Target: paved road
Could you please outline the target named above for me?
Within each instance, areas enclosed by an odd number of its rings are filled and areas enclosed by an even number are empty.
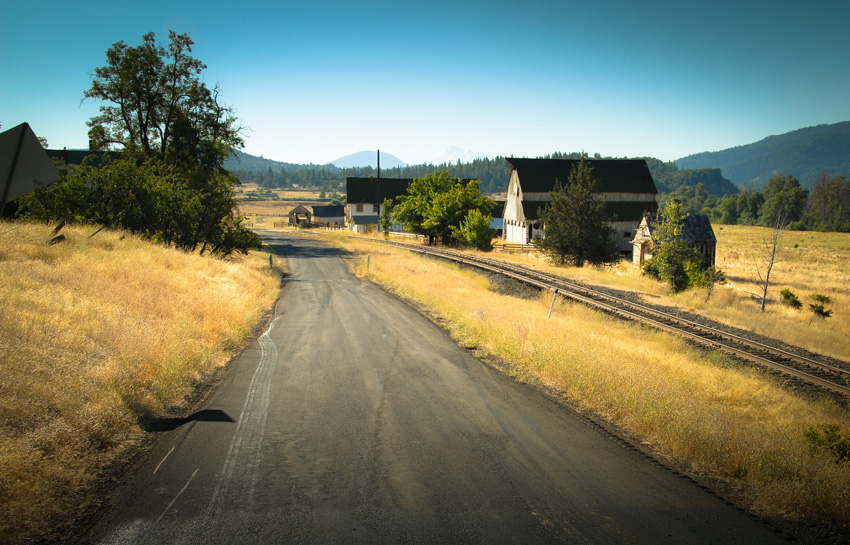
[[[269,329],[240,357],[227,381],[206,409],[169,432],[104,532],[93,540],[102,543],[453,543],[773,543],[783,541],[775,532],[691,483],[658,466],[531,389],[500,375],[456,346],[446,334],[415,311],[373,285],[355,278],[337,251],[315,241],[270,234],[264,237],[276,254],[286,258],[291,273]]]

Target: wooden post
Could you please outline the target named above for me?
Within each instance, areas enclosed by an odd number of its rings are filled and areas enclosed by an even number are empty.
[[[549,312],[547,317],[547,321],[550,319],[553,309],[556,298],[558,293],[558,289],[555,289],[552,300],[550,306]]]

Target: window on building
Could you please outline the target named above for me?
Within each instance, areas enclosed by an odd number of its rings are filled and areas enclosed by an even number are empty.
[[[631,236],[631,232],[629,231],[625,231],[624,234],[624,238],[630,238]]]
[[[356,203],[356,204],[355,208],[356,212],[363,212],[363,203]]]

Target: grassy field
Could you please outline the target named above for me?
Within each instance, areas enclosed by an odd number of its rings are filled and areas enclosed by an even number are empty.
[[[793,393],[758,370],[731,363],[722,354],[697,350],[678,338],[619,321],[577,305],[559,302],[551,320],[546,320],[551,296],[527,300],[495,293],[484,276],[402,251],[361,241],[338,239],[340,244],[361,255],[357,271],[441,318],[461,345],[475,348],[484,356],[503,358],[511,364],[511,373],[520,380],[540,380],[558,392],[566,402],[620,427],[627,436],[653,451],[656,456],[714,486],[747,509],[768,517],[792,520],[825,521],[843,526],[850,522],[850,463],[837,461],[850,433],[850,414],[827,398],[810,398]],[[747,288],[744,271],[705,303],[705,291],[668,298],[663,287],[623,267],[600,271],[588,268],[560,270],[569,276],[622,289],[645,291],[646,299],[714,314],[719,308],[734,307],[727,314],[728,321],[749,320],[761,315]],[[792,314],[773,304],[762,327],[787,321],[790,329],[806,329],[819,346],[826,345],[827,328],[846,331],[846,317],[838,313],[829,321],[806,326],[809,317]],[[725,228],[717,234],[741,255],[756,244],[753,231]],[[777,289],[807,275],[787,256]],[[835,308],[843,308],[846,287],[840,283],[808,286],[834,296]],[[815,253],[833,248],[829,235],[808,240]],[[828,279],[840,274],[840,260],[819,263]],[[722,249],[721,265],[733,271],[747,270]],[[532,257],[514,257],[541,269],[549,266]],[[846,357],[847,347],[835,342],[830,350]],[[365,270],[365,254],[372,265]]]
[[[266,255],[259,253],[226,261],[192,255],[152,244],[122,233],[102,231],[89,239],[95,228],[65,227],[66,243],[47,246],[51,226],[0,222],[0,340],[0,532],[0,543],[29,542],[46,533],[61,531],[62,525],[87,507],[90,491],[105,470],[122,461],[144,438],[143,421],[166,414],[178,414],[197,384],[224,366],[272,307],[279,289],[281,275],[269,269]]]
[[[717,287],[710,296],[703,290],[693,290],[675,295],[668,294],[666,286],[644,276],[628,262],[606,269],[553,267],[538,256],[495,254],[500,258],[591,284],[640,293],[645,302],[672,306],[706,315],[729,325],[779,339],[808,350],[850,362],[850,268],[850,234],[785,231],[778,258],[772,270],[765,313],[760,310],[761,290],[758,286],[757,266],[763,266],[764,242],[771,230],[759,227],[714,225],[714,231],[718,239],[716,263],[728,276],[728,285]],[[832,318],[815,320],[808,306],[814,293],[830,296],[832,302],[825,306],[833,311]],[[779,303],[780,291],[787,288],[794,292],[804,304],[802,309],[795,310]]]
[[[247,224],[256,229],[272,229],[277,224],[288,222],[288,215],[291,210],[300,205],[310,208],[315,205],[325,205],[329,203],[319,200],[320,192],[316,191],[294,190],[273,190],[272,193],[276,196],[277,200],[238,200],[238,209],[240,214],[246,217]],[[256,184],[246,184],[237,189],[237,200],[240,195],[257,189]]]

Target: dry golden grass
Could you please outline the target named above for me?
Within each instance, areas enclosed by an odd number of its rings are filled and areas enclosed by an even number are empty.
[[[782,239],[781,250],[772,272],[765,312],[761,312],[760,295],[756,265],[763,263],[764,240],[770,235],[770,229],[759,227],[714,225],[718,240],[716,264],[728,275],[728,285],[717,286],[709,298],[705,290],[691,290],[675,295],[668,294],[666,285],[643,275],[627,261],[606,269],[555,267],[538,255],[516,255],[496,253],[487,255],[589,284],[638,293],[645,302],[676,307],[701,314],[729,325],[779,339],[814,352],[850,362],[850,268],[850,234],[785,231]],[[832,318],[815,320],[807,305],[814,302],[810,297],[816,293],[829,296],[832,302],[825,307],[833,311]],[[803,303],[803,309],[795,310],[779,303],[780,291],[785,288],[792,290]]]
[[[845,437],[850,429],[850,415],[828,400],[801,399],[757,371],[730,364],[720,353],[702,353],[677,338],[617,320],[576,305],[558,302],[551,320],[546,321],[551,295],[547,294],[536,300],[523,300],[490,291],[487,279],[474,273],[398,250],[361,241],[336,239],[351,250],[371,256],[368,274],[363,256],[357,274],[366,275],[402,297],[422,304],[447,321],[451,333],[460,343],[509,360],[518,378],[533,376],[558,389],[566,399],[613,422],[675,464],[684,464],[692,474],[719,480],[745,507],[769,516],[847,523],[850,510],[850,464],[837,464],[829,453],[816,450],[803,435],[816,424],[838,425]],[[643,280],[629,276],[629,283],[643,284]]]
[[[58,515],[72,513],[84,503],[84,492],[102,472],[142,438],[140,418],[180,406],[199,379],[225,364],[273,304],[279,288],[279,275],[270,273],[266,256],[258,253],[229,261],[206,258],[151,244],[122,233],[103,231],[88,239],[94,228],[65,227],[66,243],[46,246],[51,228],[40,225],[0,222],[0,340],[0,490],[0,543],[33,539]]]

